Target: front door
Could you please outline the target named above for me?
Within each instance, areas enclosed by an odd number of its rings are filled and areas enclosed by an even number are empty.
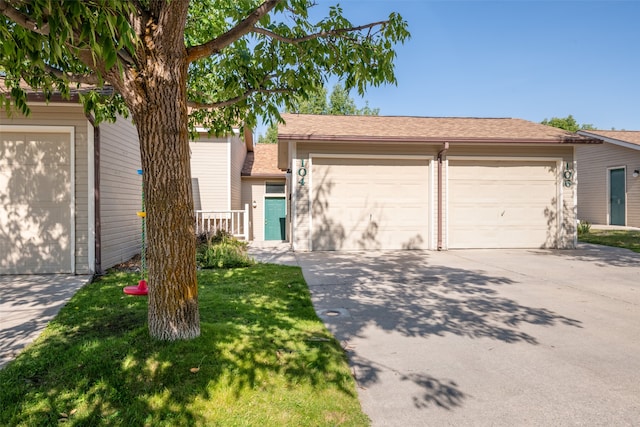
[[[286,240],[286,207],[285,198],[265,198],[265,240]]]
[[[610,186],[609,190],[610,198],[610,225],[619,225],[623,226],[626,225],[625,218],[626,191],[625,186],[625,169],[621,168],[622,169],[614,169],[610,170]]]

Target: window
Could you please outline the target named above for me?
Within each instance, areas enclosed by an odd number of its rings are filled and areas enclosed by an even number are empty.
[[[285,184],[283,183],[266,183],[265,186],[265,190],[266,194],[284,194],[285,192]]]

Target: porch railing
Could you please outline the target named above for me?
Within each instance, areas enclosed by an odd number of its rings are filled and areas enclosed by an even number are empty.
[[[212,211],[204,210],[195,210],[195,226],[197,234],[204,233],[214,233],[220,229],[225,231],[239,239],[249,240],[249,204],[245,204],[243,210]]]

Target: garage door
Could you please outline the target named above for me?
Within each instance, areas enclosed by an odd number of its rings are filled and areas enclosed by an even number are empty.
[[[70,135],[66,133],[35,133],[7,132],[3,130],[0,143],[0,274],[55,273],[71,272],[71,171]]]
[[[311,214],[312,250],[414,249],[428,248],[429,212],[429,168],[427,159],[345,159],[314,157],[312,161],[312,210]]]
[[[448,248],[535,248],[556,246],[557,234],[557,183],[555,162],[511,161],[480,162],[476,161],[461,161],[449,160]]]

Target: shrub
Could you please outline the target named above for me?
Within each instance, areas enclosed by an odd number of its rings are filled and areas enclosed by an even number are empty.
[[[207,269],[210,268],[227,268],[244,267],[254,264],[254,260],[247,254],[248,243],[244,241],[240,241],[223,230],[219,230],[215,233],[208,236],[205,243],[201,243],[202,238],[198,235],[198,243],[196,259],[198,267]]]
[[[588,221],[578,221],[578,235],[582,235],[590,233],[591,225]]]

